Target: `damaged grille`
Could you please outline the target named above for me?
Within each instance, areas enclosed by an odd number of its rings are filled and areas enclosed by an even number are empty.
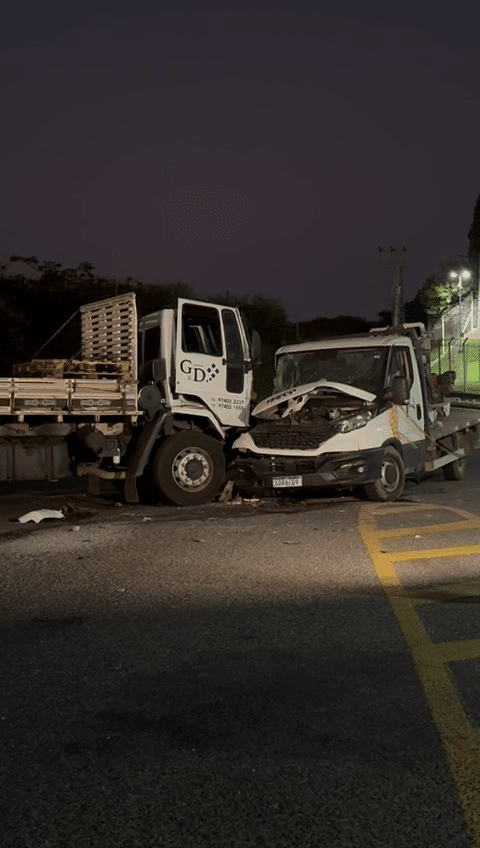
[[[268,465],[268,473],[279,475],[302,474],[312,473],[317,470],[315,460],[297,460],[294,462],[287,460],[283,463],[279,457],[274,460],[271,460]]]
[[[326,440],[333,431],[332,425],[328,425],[324,428],[304,428],[291,426],[279,427],[270,427],[260,426],[255,428],[251,431],[251,435],[256,446],[264,449],[305,450],[315,450]]]

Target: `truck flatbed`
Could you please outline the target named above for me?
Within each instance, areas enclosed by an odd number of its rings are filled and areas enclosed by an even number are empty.
[[[0,378],[0,415],[20,419],[26,415],[57,416],[74,416],[102,414],[137,415],[137,384],[133,382],[125,382],[115,379],[57,379],[21,378]]]
[[[475,426],[480,423],[480,397],[478,407],[470,407],[463,404],[462,405],[452,404],[448,417],[438,419],[431,431],[432,438],[440,438],[444,435],[448,435],[466,428]]]

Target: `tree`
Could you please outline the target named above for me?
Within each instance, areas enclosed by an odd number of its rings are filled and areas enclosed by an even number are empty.
[[[450,307],[459,303],[461,294],[462,301],[471,292],[474,286],[473,277],[465,282],[460,290],[457,281],[450,279],[450,271],[457,273],[469,266],[468,257],[458,256],[441,261],[438,271],[430,275],[417,293],[413,302],[417,310],[423,309],[428,316],[430,325],[435,324]]]
[[[2,335],[2,356],[0,360],[1,374],[9,373],[12,364],[28,360],[37,354],[41,357],[64,358],[76,353],[80,347],[80,323],[78,311],[80,305],[130,291],[135,291],[139,316],[173,305],[178,297],[194,298],[196,294],[191,286],[182,282],[146,285],[131,277],[121,280],[97,274],[91,262],[82,262],[75,268],[66,268],[56,261],[40,260],[34,256],[23,257],[14,255],[7,262],[0,264],[0,328]],[[58,335],[56,330],[68,321],[68,325]],[[42,345],[53,336],[47,347]]]
[[[322,317],[318,317],[307,322],[301,322],[299,325],[300,338],[306,340],[315,340],[327,337],[348,335],[368,332],[372,324],[361,317],[346,315],[339,315],[332,318]]]

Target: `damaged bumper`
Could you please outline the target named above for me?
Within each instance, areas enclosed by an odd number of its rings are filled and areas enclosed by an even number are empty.
[[[235,480],[239,487],[252,490],[288,488],[300,487],[317,489],[327,487],[348,488],[373,482],[380,477],[384,451],[379,448],[370,450],[347,453],[327,453],[317,457],[310,458],[275,456],[256,456],[252,454],[237,457],[234,463]]]

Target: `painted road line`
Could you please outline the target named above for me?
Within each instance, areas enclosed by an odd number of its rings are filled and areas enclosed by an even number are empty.
[[[459,583],[437,584],[427,588],[411,588],[403,590],[406,596],[417,606],[425,605],[442,602],[454,602],[458,601],[463,602],[473,600],[480,600],[480,583],[463,581]]]
[[[395,569],[394,562],[425,558],[426,553],[432,558],[447,554],[448,549],[387,553],[382,548],[382,530],[377,530],[375,518],[384,514],[401,515],[403,510],[393,511],[390,505],[384,511],[377,506],[366,504],[361,507],[359,521],[359,531],[363,542],[371,558],[375,571],[411,654],[415,669],[426,698],[434,723],[437,729],[473,848],[480,848],[480,731],[471,725],[448,672],[447,664],[452,661],[475,658],[480,640],[472,640],[455,643],[433,643],[416,612],[415,600],[402,587]],[[480,551],[479,546],[468,546],[456,549],[456,555],[466,555]],[[429,508],[421,504],[420,509]],[[470,514],[472,520],[477,518]]]
[[[415,527],[405,527],[387,530],[377,530],[378,534],[383,538],[393,538],[420,534],[445,533],[480,528],[480,518],[475,520],[453,521],[446,524],[422,525]]]
[[[413,504],[402,502],[396,502],[392,504],[382,504],[381,508],[380,506],[371,504],[367,505],[372,508],[372,515],[399,515],[406,513],[425,511],[435,512],[446,511],[462,516],[467,519],[473,520],[479,518],[471,513],[458,507],[446,507],[440,504]]]
[[[444,663],[457,662],[480,658],[480,639],[475,639],[471,640],[467,640],[441,643],[436,645],[436,648],[441,655]]]
[[[418,603],[422,602],[417,593],[425,591],[429,593],[427,601],[431,597],[437,600],[454,601],[476,598],[480,599],[480,582],[477,580],[473,581],[463,581],[431,586],[427,590],[423,589],[409,589],[405,590],[409,596],[414,598]]]
[[[471,546],[463,546],[447,548],[440,548],[421,550],[408,550],[392,552],[388,554],[392,561],[397,562],[424,559],[432,559],[438,557],[470,556],[471,555],[480,554],[480,545],[473,545]]]

